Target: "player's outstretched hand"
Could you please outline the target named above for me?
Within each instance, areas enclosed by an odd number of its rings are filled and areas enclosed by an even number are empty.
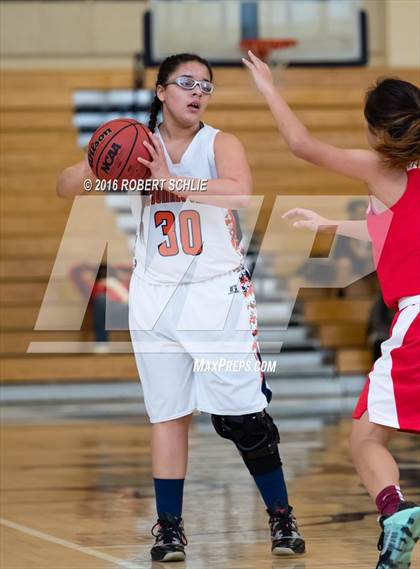
[[[336,225],[335,222],[324,217],[311,210],[300,208],[294,208],[281,215],[285,219],[295,220],[292,225],[296,228],[305,228],[315,232],[318,231],[328,231],[329,228]]]
[[[264,95],[274,89],[274,85],[272,73],[268,65],[256,56],[249,49],[248,54],[249,60],[245,58],[242,58],[242,61],[247,68],[251,71],[253,78],[259,91]]]
[[[144,145],[150,153],[152,160],[149,161],[141,157],[136,158],[138,161],[148,167],[151,173],[151,178],[156,179],[164,179],[166,180],[170,178],[170,174],[165,155],[163,145],[157,136],[149,132],[149,136],[150,142],[144,140]]]

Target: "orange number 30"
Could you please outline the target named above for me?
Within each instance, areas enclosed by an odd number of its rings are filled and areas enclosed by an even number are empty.
[[[182,210],[178,216],[180,237],[182,249],[186,255],[200,255],[203,247],[202,238],[200,216],[198,212],[194,210]],[[161,226],[163,234],[168,239],[158,245],[159,252],[163,256],[173,256],[179,254],[179,248],[176,231],[174,213],[170,211],[159,211],[154,214],[155,226]]]

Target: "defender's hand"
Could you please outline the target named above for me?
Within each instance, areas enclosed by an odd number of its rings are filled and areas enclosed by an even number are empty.
[[[326,231],[333,226],[337,226],[337,223],[322,216],[311,210],[300,208],[293,208],[281,216],[285,219],[297,220],[293,222],[293,227],[298,228],[306,228],[317,233],[318,230],[322,231]]]
[[[251,72],[256,85],[259,91],[264,95],[268,93],[274,89],[274,85],[272,73],[268,65],[256,56],[249,50],[248,52],[249,60],[242,58],[242,61],[244,64]]]

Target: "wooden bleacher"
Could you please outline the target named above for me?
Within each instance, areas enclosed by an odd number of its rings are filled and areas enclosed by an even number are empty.
[[[33,329],[72,203],[56,198],[55,185],[57,176],[64,167],[81,159],[83,154],[77,145],[77,133],[73,123],[72,93],[76,89],[100,89],[131,88],[132,70],[35,71],[9,71],[1,73],[2,93],[0,107],[0,172],[1,212],[0,224],[1,246],[0,276],[2,377],[5,382],[38,382],[137,379],[133,356],[127,355],[26,354],[29,341],[52,340],[74,341],[91,338],[88,332],[37,332]],[[252,86],[247,72],[241,69],[217,69],[215,73],[217,89],[205,120],[217,127],[236,134],[245,146],[254,175],[254,192],[259,195],[294,194],[365,194],[361,184],[310,166],[290,155],[277,132],[261,97]],[[385,69],[347,69],[288,69],[283,91],[288,101],[317,137],[346,147],[365,146],[362,110],[364,91],[377,77],[392,73]],[[334,300],[308,297],[305,301],[305,314],[308,322],[318,327],[322,346],[336,348],[338,370],[342,372],[366,371],[370,364],[363,337],[364,325],[370,302],[369,298]],[[398,70],[398,76],[416,82],[416,70]],[[146,86],[153,87],[155,72],[147,71]],[[128,334],[115,332],[111,338],[128,341]]]

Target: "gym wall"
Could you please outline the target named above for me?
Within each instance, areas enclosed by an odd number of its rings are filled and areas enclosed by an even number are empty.
[[[133,53],[140,50],[142,45],[142,16],[149,2],[139,0],[97,1],[78,0],[72,1],[0,1],[0,47],[2,68],[131,68]],[[369,16],[369,49],[371,65],[389,65],[397,67],[409,67],[420,66],[420,35],[417,28],[420,18],[420,0],[363,0]]]

